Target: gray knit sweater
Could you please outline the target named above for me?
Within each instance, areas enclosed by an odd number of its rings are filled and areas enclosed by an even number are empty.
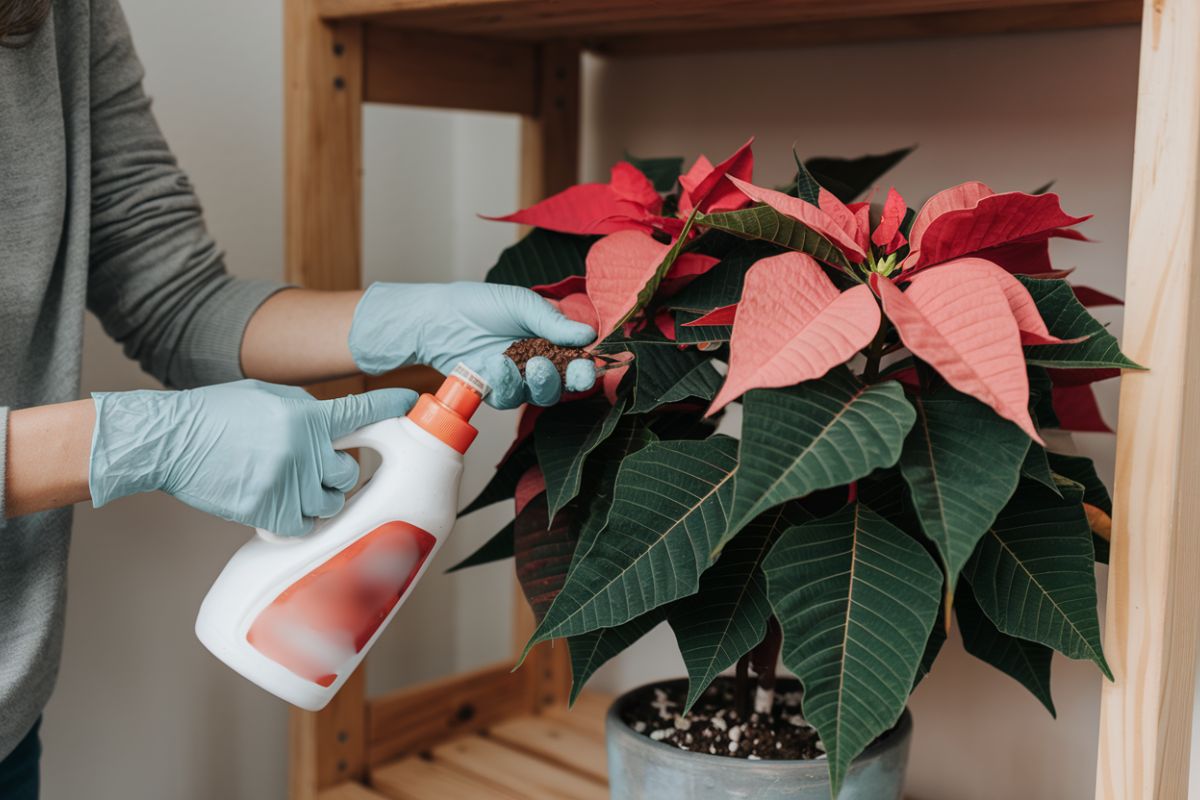
[[[71,509],[62,509],[10,519],[4,514],[7,416],[9,409],[73,400],[78,396],[84,307],[92,311],[132,359],[168,386],[181,387],[240,379],[239,348],[249,316],[278,286],[237,280],[226,274],[221,255],[205,230],[201,209],[186,175],[178,168],[157,127],[141,84],[142,72],[117,0],[55,0],[52,18],[23,48],[0,48],[0,759],[7,755],[31,727],[51,694],[61,650]]]

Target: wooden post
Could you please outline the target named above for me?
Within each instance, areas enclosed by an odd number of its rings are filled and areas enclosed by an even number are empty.
[[[1200,284],[1200,4],[1194,0],[1144,0],[1123,349],[1150,372],[1126,373],[1121,386],[1114,517],[1105,640],[1106,650],[1116,681],[1103,687],[1096,797],[1105,800],[1179,800],[1187,795],[1197,636],[1200,613],[1198,525],[1200,518]]]
[[[520,197],[522,208],[578,182],[580,111],[580,49],[574,45],[562,43],[547,43],[538,48],[534,78],[537,89],[535,115],[522,117],[521,142]],[[570,687],[571,677],[565,641],[541,644],[531,652],[522,669],[528,677],[529,698],[534,708],[566,702]],[[534,619],[519,585],[516,589],[516,618],[514,622],[514,650],[519,654],[534,629]]]
[[[361,286],[361,181],[362,31],[359,23],[326,23],[319,18],[315,0],[285,0],[285,250],[287,279],[303,286],[329,290],[353,289]],[[365,775],[366,753],[365,694],[364,668],[360,667],[326,709],[318,713],[291,710],[289,783],[291,800],[315,800],[319,791]],[[317,396],[336,396],[363,389],[363,378],[352,378],[312,387]]]

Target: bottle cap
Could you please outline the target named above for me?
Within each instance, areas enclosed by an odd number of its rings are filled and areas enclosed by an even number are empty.
[[[465,453],[479,432],[468,421],[479,406],[490,387],[482,377],[460,363],[445,380],[435,395],[423,394],[408,415],[410,420],[460,453]]]

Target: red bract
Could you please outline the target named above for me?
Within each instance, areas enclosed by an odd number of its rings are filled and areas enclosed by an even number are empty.
[[[1053,388],[1051,399],[1053,409],[1062,430],[1080,432],[1089,432],[1112,433],[1112,430],[1103,419],[1093,391],[1089,385],[1057,387]]]
[[[1057,194],[1032,195],[1019,192],[996,194],[983,183],[973,182],[948,189],[932,197],[918,214],[910,232],[910,252],[903,262],[903,270],[913,271],[965,256],[1018,245],[1023,248],[1000,253],[1005,267],[1014,272],[1040,271],[1049,264],[1042,256],[1051,237],[1081,238],[1079,234],[1066,229],[1091,217],[1073,217],[1062,211]],[[1025,262],[1015,259],[1016,254],[1022,256]]]
[[[967,259],[914,277],[907,291],[902,292],[891,279],[874,273],[869,281],[882,300],[884,310],[905,345],[915,355],[933,366],[951,385],[991,406],[999,415],[1014,422],[1036,441],[1042,442],[1028,411],[1029,390],[1020,330],[1013,306],[998,275],[1009,276],[993,264],[977,259]]]
[[[986,271],[997,281],[1005,295],[1011,313],[1018,326],[1022,345],[1057,344],[1067,343],[1050,333],[1027,289],[1012,275],[988,261],[977,258],[962,258],[945,265],[947,269],[978,269]],[[913,276],[913,281],[928,279],[921,276]]]
[[[650,182],[639,170],[624,161],[613,167],[609,184],[582,184],[571,187],[532,206],[502,217],[484,217],[492,220],[513,222],[570,234],[600,235],[629,230],[649,231],[657,228],[677,233],[682,222],[659,216],[663,202]]]
[[[595,309],[586,293],[580,292],[568,295],[555,303],[565,316],[571,319],[588,325],[595,329],[598,325],[598,320]]]
[[[546,491],[546,484],[544,476],[539,466],[533,465],[519,479],[514,493],[515,507],[515,512],[518,516],[528,503],[533,499]]]
[[[659,268],[670,249],[670,245],[660,243],[645,233],[631,230],[612,234],[595,243],[589,251],[586,260],[588,294],[597,314],[599,340],[604,339],[618,328],[640,304],[640,298],[656,275]]]
[[[535,292],[549,299],[561,299],[572,294],[586,291],[586,277],[581,275],[572,275],[551,284],[542,284],[531,287]]]
[[[684,324],[684,327],[719,326],[733,325],[735,322],[736,315],[739,304],[736,303],[715,309],[692,321]]]
[[[747,204],[746,197],[726,178],[731,177],[747,181],[751,179],[753,170],[752,137],[732,155],[714,168],[705,156],[701,155],[687,172],[680,179],[679,211],[685,215],[698,207],[703,213],[734,210]]]
[[[1086,307],[1094,307],[1110,305],[1123,305],[1123,301],[1118,298],[1087,286],[1073,286],[1072,288],[1079,302]]]
[[[655,326],[665,338],[672,341],[676,341],[675,323],[674,316],[670,309],[662,308],[655,314],[654,321]]]
[[[894,188],[890,188],[885,202],[880,221],[871,237],[872,242],[886,254],[890,254],[907,243],[905,236],[899,231],[907,210],[907,206],[903,199]]]
[[[1101,415],[1091,384],[1120,376],[1120,370],[1112,368],[1076,369],[1060,369],[1050,368],[1047,372],[1053,385],[1051,398],[1054,411],[1062,430],[1089,432],[1112,432]]]
[[[816,261],[806,254],[790,252],[758,261],[747,273],[732,337],[728,376],[708,411],[714,413],[750,389],[787,386],[820,377],[868,345],[880,326],[879,306],[864,284],[840,293]]]
[[[909,238],[912,252],[918,251],[925,231],[936,218],[951,211],[974,208],[982,198],[995,194],[988,186],[979,181],[970,181],[941,191],[929,198],[916,215],[910,229]]]
[[[677,293],[698,277],[706,273],[719,263],[719,259],[714,257],[696,253],[682,253],[676,259],[669,269],[659,288],[658,297],[669,297]]]

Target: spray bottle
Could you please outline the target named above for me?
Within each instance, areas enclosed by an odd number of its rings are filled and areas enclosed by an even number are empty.
[[[335,517],[320,521],[306,537],[283,538],[262,529],[232,557],[204,599],[195,625],[198,638],[212,653],[250,681],[294,705],[313,711],[324,707],[353,672],[410,593],[453,528],[464,455],[478,432],[468,421],[489,389],[484,380],[460,363],[434,395],[424,394],[406,417],[373,423],[333,443],[336,449],[362,447],[377,450],[383,464]]]

